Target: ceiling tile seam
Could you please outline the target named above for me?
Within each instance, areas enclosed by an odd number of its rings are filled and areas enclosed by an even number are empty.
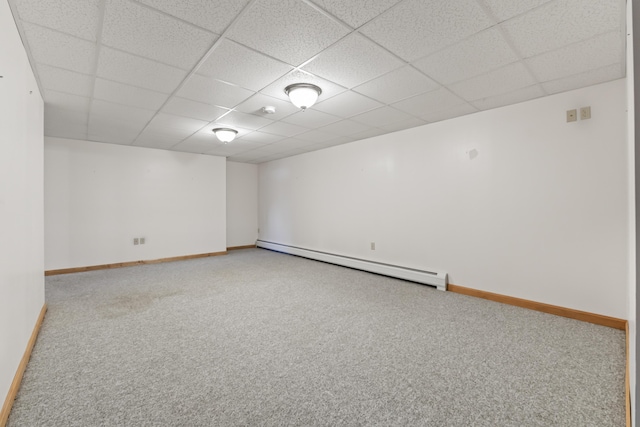
[[[310,7],[322,14],[326,17],[332,20],[336,23],[344,27],[352,33],[355,29],[334,15],[327,11],[323,8],[313,2],[309,0],[300,0],[305,4]]]
[[[195,28],[217,36],[221,35],[209,29],[200,26],[192,22],[188,21],[184,19],[168,13],[159,9],[154,8],[154,7],[141,2],[137,0],[128,0],[131,2],[141,7],[156,13],[158,13],[172,19],[188,25]]]
[[[91,101],[91,96],[85,96],[67,92],[54,89],[49,89],[45,88],[44,91],[49,92],[53,92],[57,94],[60,94],[73,96],[86,99],[86,100]]]
[[[214,51],[218,48],[222,41],[226,39],[226,35],[258,0],[251,0],[236,16],[219,37],[211,46],[208,50],[200,59],[192,69],[187,74],[165,101],[158,109],[156,113],[151,118],[136,137],[133,142],[142,134],[159,112],[163,110],[168,103],[182,88],[186,83],[208,59]],[[194,133],[194,134],[205,128],[204,126]],[[174,148],[176,144],[172,146],[168,149]],[[225,115],[229,113],[228,111]]]
[[[507,32],[504,28],[502,24],[498,24],[498,30],[507,44],[525,68],[532,79],[537,82],[544,95],[548,95],[548,93],[541,85],[541,81],[533,71],[515,44]]]
[[[175,113],[171,113],[164,111],[157,110],[161,113],[180,117],[181,118],[186,118],[194,120],[206,121],[209,125],[215,122],[220,119],[220,118],[225,116],[231,112],[228,108],[210,104],[206,104],[214,107],[219,108],[226,110],[224,113],[217,117],[213,120],[206,120],[198,119],[192,116],[186,116],[182,114]],[[199,101],[194,101],[187,98],[177,97],[178,96],[174,97],[177,98],[187,100],[193,102],[197,102]]]
[[[514,19],[516,19],[542,8],[547,7],[550,3],[554,3],[558,0],[548,0],[543,3],[534,7],[512,16],[506,19],[501,21],[498,18],[498,23],[500,24],[505,23]],[[485,1],[483,0],[476,0],[479,1]]]
[[[419,58],[414,61],[410,62],[406,60],[394,53],[384,47],[364,34],[360,32],[360,29],[357,29],[353,32],[356,32],[365,38],[397,59],[402,62],[402,65],[389,71],[388,72],[361,83],[357,86],[361,86],[387,74],[391,73],[405,66],[410,66],[414,70],[431,80],[442,87],[446,87],[440,81],[414,66],[413,63],[423,58],[427,57],[447,48],[463,41],[478,33],[475,33],[464,39],[433,52],[423,57]],[[392,104],[385,103],[385,105],[390,105]],[[482,30],[483,32],[489,28]],[[403,3],[402,1],[397,4]],[[367,95],[361,94],[365,96]],[[379,100],[375,100],[379,102]],[[352,90],[351,88],[348,89]]]
[[[248,50],[277,62],[280,64],[292,67],[294,67],[294,65],[288,63],[269,54],[265,52],[256,49],[252,47],[239,42],[227,37],[220,36],[220,38],[224,38],[225,41],[229,42],[247,49]],[[205,77],[209,77],[203,74],[195,73]]]
[[[91,40],[77,36],[77,35],[72,34],[53,28],[40,24],[22,20],[20,20],[20,24],[25,23],[34,26],[59,34],[78,40],[96,45],[97,41],[95,40]],[[103,3],[104,0],[100,2]]]
[[[537,54],[522,58],[524,62],[538,57],[544,55],[551,53],[574,46],[578,44],[587,42],[589,41],[606,35],[621,32],[617,29],[615,30],[610,30],[590,36],[590,37],[586,38],[567,44],[561,46],[553,49],[541,52]]]
[[[168,96],[169,94],[165,92],[158,91],[158,90],[131,84],[127,83],[124,83],[120,81],[105,77],[97,75],[97,72],[94,78],[99,79],[120,85],[142,90],[155,93],[159,95]],[[82,74],[84,73],[78,73],[88,76],[93,77],[92,75]],[[60,67],[55,67],[58,68]],[[71,70],[66,70],[69,71]]]
[[[99,5],[99,13],[98,26],[96,30],[96,40],[95,42],[96,46],[94,60],[92,67],[93,72],[92,75],[90,92],[91,94],[91,99],[87,113],[87,139],[89,135],[90,119],[93,108],[93,104],[95,92],[95,84],[97,77],[97,72],[102,44],[101,42],[104,25],[105,12],[106,4],[106,0],[100,0]]]
[[[189,70],[184,68],[176,67],[175,65],[160,61],[156,59],[151,58],[134,53],[105,43],[101,43],[103,46],[115,51],[126,54],[127,55],[136,57],[147,61],[151,61],[174,69],[183,72],[189,72]]]
[[[582,71],[578,73],[542,82],[541,85],[551,84],[562,80],[576,78],[582,75],[592,72],[603,70],[614,65],[620,65],[622,70],[625,68],[623,63],[619,62],[614,62],[609,64],[596,68],[590,70]],[[624,76],[619,78],[626,78]]]
[[[507,20],[501,22],[491,9],[485,2],[485,0],[476,0],[477,4],[482,8],[487,16],[497,24],[489,28],[496,28],[513,53],[520,61],[525,68],[532,79],[537,82],[539,87],[546,96],[548,93],[541,85],[541,83],[529,65],[523,60],[525,59],[505,29],[503,25]],[[531,10],[524,12],[520,15],[531,12]],[[543,6],[547,3],[537,6],[539,7]]]

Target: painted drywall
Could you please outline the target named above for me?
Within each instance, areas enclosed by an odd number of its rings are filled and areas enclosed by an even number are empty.
[[[259,239],[402,266],[448,272],[450,283],[507,295],[622,318],[627,318],[628,248],[628,196],[626,102],[626,84],[624,79],[432,124],[259,165]],[[565,110],[591,105],[592,119],[566,123]],[[376,250],[370,250],[370,242],[375,242]]]
[[[75,140],[46,137],[44,150],[45,202],[45,269],[50,270],[216,252],[226,251],[226,158]],[[132,240],[145,237],[145,245],[134,245]]]
[[[43,102],[7,2],[0,0],[0,38],[2,45],[0,52],[0,121],[0,388],[0,405],[4,402],[44,302],[43,251]]]
[[[227,205],[227,247],[235,247],[255,244],[257,238],[258,222],[258,166],[254,164],[250,164],[231,162],[227,162],[226,171],[227,175],[227,191],[226,195]]]
[[[636,111],[635,105],[636,99],[640,99],[640,86],[635,86],[640,74],[640,67],[636,68],[634,61],[640,61],[640,55],[635,55],[634,51],[640,52],[640,43],[637,43],[640,33],[635,32],[635,27],[640,24],[640,11],[633,7],[632,2],[627,2],[626,19],[627,28],[626,43],[627,104],[628,108],[628,153],[629,175],[629,272],[628,295],[629,310],[628,325],[628,355],[630,398],[633,424],[637,426],[640,421],[637,409],[638,401],[637,382],[637,312],[638,308],[637,297],[637,270],[640,266],[637,262],[639,240],[637,235],[640,230],[637,226],[639,220],[636,209],[639,199],[636,194],[640,189],[636,184],[640,179],[640,173],[635,165],[640,165],[640,157],[636,159],[636,129],[640,124],[640,120],[636,120],[636,116],[640,114],[640,110]]]

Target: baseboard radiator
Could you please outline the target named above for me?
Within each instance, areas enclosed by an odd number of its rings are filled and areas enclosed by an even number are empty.
[[[370,261],[318,251],[261,240],[257,240],[256,246],[262,248],[334,264],[374,273],[406,280],[433,286],[440,290],[447,291],[447,273],[421,270],[387,264]]]

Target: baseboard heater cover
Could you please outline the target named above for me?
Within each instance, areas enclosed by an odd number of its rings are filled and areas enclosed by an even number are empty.
[[[325,262],[379,274],[434,286],[439,290],[447,291],[447,273],[441,272],[426,271],[365,260],[318,251],[261,240],[257,240],[256,245],[257,247]]]

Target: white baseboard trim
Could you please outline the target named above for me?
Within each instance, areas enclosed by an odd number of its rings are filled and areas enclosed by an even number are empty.
[[[433,286],[440,290],[447,291],[447,273],[421,270],[371,261],[307,249],[299,247],[261,240],[257,240],[256,246],[262,248],[321,261],[365,271]]]

